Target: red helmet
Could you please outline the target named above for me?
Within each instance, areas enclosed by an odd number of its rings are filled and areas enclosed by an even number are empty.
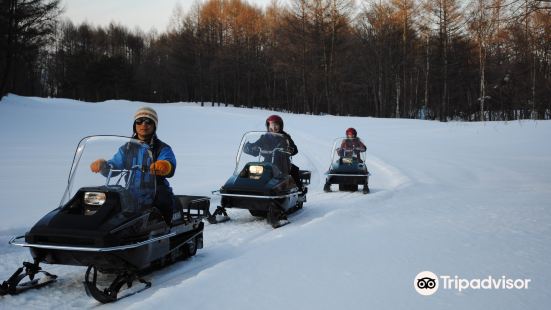
[[[351,134],[355,137],[357,137],[357,131],[353,128],[348,128],[346,131],[346,136],[350,135]]]
[[[266,128],[268,129],[270,121],[271,122],[277,122],[282,130],[283,130],[283,121],[281,117],[277,115],[270,115],[266,120]]]

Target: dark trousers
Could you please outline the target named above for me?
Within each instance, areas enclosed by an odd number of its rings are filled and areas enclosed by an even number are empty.
[[[174,195],[169,187],[165,185],[161,185],[157,184],[157,190],[154,202],[154,206],[158,208],[163,216],[167,224],[170,224],[171,222],[174,210]]]

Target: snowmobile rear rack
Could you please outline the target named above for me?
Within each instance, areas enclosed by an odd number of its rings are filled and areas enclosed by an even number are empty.
[[[201,196],[179,195],[175,195],[176,201],[177,209],[181,210],[184,214],[189,216],[200,217],[204,216],[207,211],[210,204],[210,197]]]
[[[302,183],[306,185],[310,184],[311,175],[311,171],[305,170],[299,170],[299,176]]]

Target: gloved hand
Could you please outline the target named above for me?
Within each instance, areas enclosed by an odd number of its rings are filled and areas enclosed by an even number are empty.
[[[91,163],[90,168],[92,172],[97,173],[101,172],[104,168],[106,165],[106,161],[103,159],[98,159]]]
[[[260,149],[258,146],[254,146],[252,143],[248,142],[244,145],[243,150],[243,152],[252,156],[258,156]]]
[[[150,172],[158,176],[165,176],[171,173],[172,170],[172,166],[170,162],[166,160],[158,160],[150,165]]]

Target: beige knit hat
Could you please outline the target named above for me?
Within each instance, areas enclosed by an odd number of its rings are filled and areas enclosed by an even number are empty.
[[[145,106],[137,110],[134,116],[134,121],[138,119],[139,118],[145,117],[150,119],[154,122],[155,126],[156,129],[158,125],[158,118],[157,114],[155,110],[149,107],[145,107]]]

